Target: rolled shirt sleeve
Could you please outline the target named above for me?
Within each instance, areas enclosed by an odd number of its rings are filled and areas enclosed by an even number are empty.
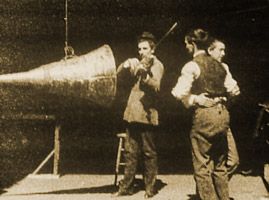
[[[194,103],[194,99],[196,95],[194,95],[190,93],[194,80],[198,78],[200,74],[200,69],[196,62],[192,61],[190,61],[184,65],[181,71],[181,76],[179,77],[177,82],[175,86],[172,90],[171,92],[173,96],[177,99],[182,101],[185,106],[188,107],[192,106]]]
[[[229,70],[229,68],[227,64],[223,63],[222,64],[223,66],[226,71],[227,74],[225,80],[224,85],[227,90],[228,93],[232,96],[236,96],[240,94],[240,89],[238,85],[236,80],[234,80]]]

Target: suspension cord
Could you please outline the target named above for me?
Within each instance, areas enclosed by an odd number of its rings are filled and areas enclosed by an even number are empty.
[[[68,0],[65,0],[65,18],[64,16],[65,24],[65,45],[64,49],[65,55],[64,59],[67,60],[65,59],[71,58],[75,55],[73,47],[69,45],[68,40]]]
[[[65,0],[65,19],[64,17],[65,23],[65,47],[69,46],[68,45],[68,0]]]

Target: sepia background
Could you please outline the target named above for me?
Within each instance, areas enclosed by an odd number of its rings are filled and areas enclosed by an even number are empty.
[[[76,55],[81,55],[89,52],[106,43],[112,48],[117,66],[127,58],[137,56],[136,36],[145,30],[150,31],[160,39],[174,23],[178,21],[178,26],[158,47],[156,54],[166,67],[162,85],[161,98],[159,103],[160,115],[160,129],[157,136],[157,142],[159,157],[159,170],[161,174],[192,174],[190,147],[188,136],[191,120],[191,112],[187,110],[171,96],[170,92],[176,82],[182,67],[191,57],[185,51],[184,40],[184,34],[192,28],[202,27],[215,36],[223,40],[226,45],[226,54],[225,61],[230,66],[230,70],[241,88],[241,95],[236,100],[230,109],[231,113],[231,126],[237,143],[241,161],[240,170],[247,169],[251,166],[259,169],[261,161],[265,158],[263,149],[255,153],[253,149],[253,135],[259,110],[258,103],[268,102],[268,81],[269,75],[268,64],[268,34],[269,30],[268,19],[268,0],[240,0],[236,1],[196,0],[138,0],[68,0],[68,42],[74,49]],[[33,113],[50,114],[59,106],[64,104],[58,114],[62,120],[60,173],[113,174],[118,142],[115,134],[124,130],[122,115],[130,87],[128,79],[123,77],[118,81],[119,85],[116,98],[111,107],[107,108],[93,107],[84,102],[66,103],[61,99],[53,105],[46,105],[51,97],[42,95],[32,90],[21,90],[11,87],[0,87],[1,96],[0,101],[1,114],[0,129],[0,187],[4,188],[15,183],[33,171],[53,147],[53,136],[54,122],[48,121],[37,121],[11,120],[5,117],[16,114]],[[0,0],[0,73],[4,74],[29,70],[64,58],[65,32],[65,0]],[[52,166],[48,165],[44,170],[50,171]]]

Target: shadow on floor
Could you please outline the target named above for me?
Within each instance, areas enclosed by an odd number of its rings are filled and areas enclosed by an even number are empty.
[[[200,198],[195,194],[190,194],[189,193],[188,198],[187,200],[200,200]]]
[[[24,195],[35,195],[54,194],[78,194],[97,193],[110,193],[112,194],[118,191],[118,187],[114,185],[104,185],[102,186],[86,188],[69,189],[65,190],[60,190],[48,192],[29,193],[23,194]],[[134,188],[134,193],[136,193],[140,191],[140,190],[144,190],[144,184],[142,179],[136,179],[134,184],[135,190]],[[156,182],[156,190],[159,191],[164,187],[167,185],[167,184],[158,179]],[[22,195],[20,194],[15,194],[18,195]]]
[[[0,195],[6,193],[7,191],[3,189],[0,189]]]
[[[190,194],[189,193],[188,198],[187,200],[202,200],[199,198],[200,197],[195,194]],[[230,197],[229,200],[233,200],[235,199]]]

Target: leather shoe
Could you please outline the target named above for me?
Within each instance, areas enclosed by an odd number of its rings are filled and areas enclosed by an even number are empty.
[[[132,195],[132,193],[131,192],[123,191],[119,191],[117,192],[112,194],[112,197],[116,197],[125,196]]]
[[[145,193],[144,198],[147,199],[151,198],[155,195],[152,193]]]

